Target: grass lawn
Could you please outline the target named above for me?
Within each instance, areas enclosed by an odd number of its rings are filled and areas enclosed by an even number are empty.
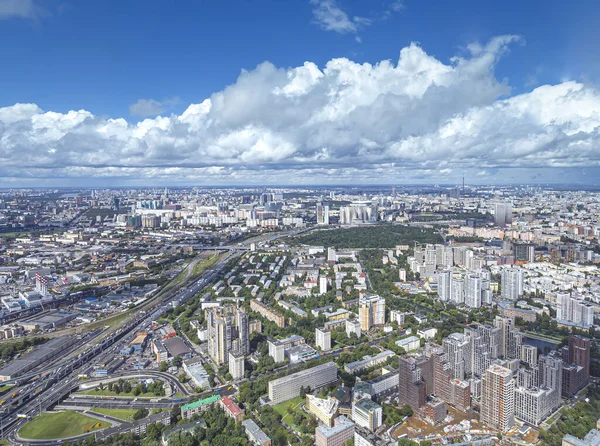
[[[192,271],[192,275],[197,276],[201,274],[206,270],[213,266],[220,258],[224,256],[224,254],[215,254],[208,258],[201,260],[195,264]]]
[[[135,395],[131,392],[128,393],[122,392],[118,394],[114,391],[108,390],[108,386],[105,382],[104,386],[104,390],[99,390],[98,387],[87,390],[80,392],[76,392],[79,394],[94,396],[113,396],[126,397],[149,398],[156,398],[158,397],[151,392],[146,392]],[[133,389],[139,383],[135,380],[129,380]]]
[[[292,416],[287,411],[288,407],[296,408],[302,404],[306,400],[300,396],[295,398],[278,404],[273,407],[274,411],[278,413],[282,416],[282,421],[288,425],[293,427]]]
[[[133,416],[137,410],[131,409],[115,409],[95,407],[91,410],[93,411],[102,414],[106,415],[126,421],[133,421]]]
[[[3,385],[1,386],[0,387],[0,394],[1,394],[6,392],[14,386],[11,385]]]
[[[98,420],[72,411],[67,411],[58,413],[43,413],[25,424],[19,431],[19,436],[28,439],[40,440],[65,438],[83,434],[89,432],[110,427],[111,423]]]

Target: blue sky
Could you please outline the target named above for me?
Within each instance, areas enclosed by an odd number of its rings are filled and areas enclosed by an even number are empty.
[[[453,2],[422,0],[255,0],[103,1],[57,0],[0,0],[0,40],[4,42],[0,75],[0,119],[0,162],[4,157],[4,184],[70,183],[90,180],[145,184],[149,178],[167,184],[178,182],[246,183],[251,182],[300,182],[365,181],[384,169],[391,173],[384,181],[435,182],[433,177],[456,181],[465,169],[482,182],[502,181],[510,168],[518,180],[529,181],[536,175],[522,172],[598,166],[597,132],[598,106],[600,3],[555,1]],[[412,48],[405,60],[418,60],[419,70],[406,72],[393,82],[409,83],[423,75],[429,78],[426,88],[420,85],[399,92],[395,87],[373,93],[368,99],[335,104],[335,110],[363,107],[365,112],[397,120],[404,133],[387,128],[331,135],[331,116],[317,125],[304,115],[295,123],[279,119],[295,112],[294,107],[316,107],[311,114],[330,110],[320,101],[334,90],[338,95],[364,62],[375,69],[382,60],[397,65],[401,49]],[[539,93],[540,115],[523,120],[536,125],[526,129],[504,114],[470,121],[507,120],[516,127],[508,135],[497,135],[496,147],[517,130],[527,139],[514,142],[525,150],[510,156],[532,158],[511,165],[511,157],[482,158],[474,148],[482,144],[466,134],[439,153],[427,145],[459,117],[492,107],[504,109],[502,101],[512,97],[530,103],[528,96],[537,87],[572,86]],[[322,72],[331,60],[348,60],[333,81],[313,80],[301,95],[287,95],[288,103],[263,99],[298,74],[294,70],[309,62]],[[187,122],[186,139],[174,118],[211,97],[210,113],[202,112],[198,122]],[[548,110],[569,99],[573,115],[557,114],[564,129],[549,128]],[[444,113],[432,115],[430,98],[441,81],[444,91]],[[456,68],[458,58],[473,62],[451,80],[440,80],[450,66]],[[364,91],[373,72],[356,81],[357,97]],[[579,126],[590,138],[573,142],[573,127]],[[356,122],[346,114],[338,117],[344,128],[354,129]],[[408,106],[430,125],[409,122]],[[573,162],[567,162],[575,144],[586,151]],[[471,164],[453,153],[473,150]],[[404,145],[425,155],[418,159],[405,153]],[[31,160],[13,159],[24,150],[31,150]],[[218,93],[228,100],[217,115]],[[245,84],[238,79],[243,69],[251,74]],[[138,122],[146,117],[147,129],[140,133]],[[305,135],[289,130],[311,126]],[[239,117],[240,107],[256,112]],[[263,107],[269,107],[274,116],[262,116]],[[366,161],[354,166],[349,160],[361,157]],[[470,101],[467,83],[477,90]],[[392,104],[388,110],[381,103],[385,96]],[[13,107],[32,103],[27,112]],[[154,120],[157,115],[171,119],[169,123]],[[52,174],[44,170],[49,163],[55,165]],[[410,104],[395,104],[405,95]],[[555,174],[544,173],[542,180],[550,180]],[[449,143],[446,135],[435,147]],[[35,126],[43,116],[44,130]],[[495,133],[485,122],[485,132]],[[263,68],[266,61],[275,73]],[[115,124],[119,128],[99,131]],[[108,119],[125,119],[116,124]],[[111,152],[106,159],[99,153]]]

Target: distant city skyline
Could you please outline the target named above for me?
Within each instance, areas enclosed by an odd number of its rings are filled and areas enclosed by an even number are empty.
[[[177,7],[151,0],[142,8],[110,1],[99,4],[69,0],[0,0],[0,38],[13,43],[4,56],[4,68],[0,74],[0,187],[51,187],[259,185],[461,184],[464,175],[466,184],[566,184],[598,186],[600,175],[600,67],[592,54],[600,41],[595,25],[600,18],[600,6],[592,2],[567,5],[557,1],[510,2],[498,6],[469,0],[458,7],[430,2],[387,0],[372,3],[349,0],[311,0],[283,3],[261,0],[251,5],[236,1],[178,2]]]

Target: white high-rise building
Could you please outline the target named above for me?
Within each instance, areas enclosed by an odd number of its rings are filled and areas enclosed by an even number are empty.
[[[451,295],[451,286],[452,270],[449,269],[441,271],[438,275],[438,296],[440,301],[445,302],[450,301]]]
[[[515,385],[512,371],[497,364],[493,364],[487,369],[483,375],[482,384],[481,407],[481,420],[484,425],[502,432],[506,432],[514,426],[515,422],[514,418],[515,414]]]
[[[244,377],[245,371],[244,355],[240,353],[235,353],[230,351],[228,358],[228,369],[230,373],[234,380],[240,379]]]
[[[586,328],[592,326],[594,322],[594,307],[588,302],[574,297],[567,293],[557,293],[556,303],[557,309],[556,319],[559,321],[564,321],[579,325]]]
[[[519,299],[523,294],[523,290],[524,272],[522,268],[518,267],[508,267],[501,270],[501,295],[503,299],[515,301]]]
[[[450,291],[451,297],[450,301],[456,305],[461,305],[465,303],[465,283],[464,276],[453,276],[451,279]]]
[[[465,282],[465,306],[472,308],[477,308],[481,307],[482,297],[482,280],[480,276],[476,273],[472,273],[466,275]]]
[[[331,331],[327,329],[323,328],[316,328],[316,332],[315,336],[316,340],[316,346],[319,347],[323,351],[327,351],[331,349]]]
[[[538,352],[537,347],[530,345],[525,344],[521,346],[521,361],[526,363],[533,368],[538,366]]]
[[[327,291],[327,284],[328,280],[326,276],[320,276],[319,279],[319,294],[325,294]]]

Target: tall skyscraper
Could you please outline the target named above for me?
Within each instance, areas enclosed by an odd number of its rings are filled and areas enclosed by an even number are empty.
[[[515,393],[515,385],[512,376],[512,371],[496,364],[492,364],[485,372],[482,381],[481,410],[481,420],[483,424],[491,428],[505,432],[514,426],[514,421],[515,409],[514,405]]]
[[[385,299],[377,295],[371,295],[369,296],[365,296],[359,299],[361,330],[367,331],[372,327],[376,325],[383,325],[385,322]]]
[[[243,355],[249,354],[250,347],[249,340],[249,324],[248,313],[243,309],[231,305],[224,307],[210,308],[206,310],[207,325],[208,333],[208,353],[215,362],[220,365],[227,362],[229,352],[237,353]]]
[[[524,272],[522,268],[514,266],[512,267],[504,268],[501,272],[501,295],[503,299],[516,301],[523,295],[523,290]]]
[[[509,203],[504,202],[500,203],[495,203],[495,210],[494,214],[495,220],[495,224],[502,227],[508,225],[512,223],[512,205]]]

